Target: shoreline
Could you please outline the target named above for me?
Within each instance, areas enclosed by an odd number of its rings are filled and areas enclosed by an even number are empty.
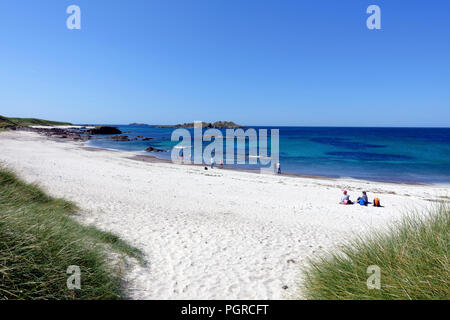
[[[450,183],[430,183],[408,182],[377,180],[361,179],[349,177],[338,177],[302,174],[287,171],[280,174],[274,174],[274,176],[313,179],[332,180],[337,181],[341,180],[348,181],[383,183],[389,184],[400,185],[430,186],[441,186],[443,187],[450,186]],[[105,148],[89,146],[84,146],[85,150],[98,151],[104,150],[114,152],[124,152],[129,153],[132,155],[129,159],[146,162],[157,163],[169,163],[177,165],[193,166],[202,167],[206,167],[210,170],[210,164],[179,163],[175,163],[168,159],[160,157],[154,154],[146,155],[136,152],[110,148]],[[261,172],[257,169],[250,169],[226,167],[226,165],[222,168],[218,168],[217,163],[214,170],[230,170],[258,174]],[[63,140],[60,142],[68,142]]]
[[[127,295],[133,299],[292,299],[302,295],[298,285],[303,279],[302,269],[310,258],[316,258],[339,249],[340,245],[359,235],[367,235],[372,231],[383,230],[402,218],[409,208],[429,208],[437,198],[447,202],[450,189],[446,187],[381,183],[338,179],[319,179],[300,177],[289,179],[275,175],[258,175],[237,170],[203,170],[200,166],[174,164],[170,162],[132,160],[127,152],[85,147],[81,141],[60,143],[34,132],[0,132],[0,163],[14,170],[27,182],[36,183],[52,196],[66,199],[77,204],[80,210],[74,218],[86,225],[93,225],[101,230],[114,233],[143,252],[146,266],[133,265],[124,273]],[[370,199],[375,196],[380,197],[383,208],[363,207],[359,205],[343,206],[338,203],[344,188],[349,191],[354,200],[361,191],[367,191]]]
[[[429,186],[444,186],[442,187],[450,186],[450,183],[446,184],[445,183],[441,184],[435,183],[436,184],[429,183],[397,182],[393,181],[377,180],[373,180],[361,179],[349,177],[336,177],[315,175],[311,175],[287,172],[283,172],[280,174],[273,174],[274,176],[299,178],[314,179],[330,180],[337,181],[341,180],[345,181],[368,182],[381,183],[399,185]],[[210,169],[208,164],[182,164],[174,163],[170,160],[158,157],[154,155],[143,155],[134,153],[131,151],[125,151],[113,149],[103,148],[97,148],[103,150],[125,152],[129,152],[134,154],[130,159],[138,161],[150,162],[171,163],[179,165],[195,166],[202,167],[208,167],[209,171]],[[252,173],[256,174],[260,174],[260,171],[257,169],[250,169],[234,168],[228,167],[218,168],[217,163],[214,170],[231,170],[235,171]]]

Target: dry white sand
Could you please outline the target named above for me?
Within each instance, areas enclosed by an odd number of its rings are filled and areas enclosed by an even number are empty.
[[[52,195],[72,200],[82,208],[81,222],[92,224],[104,230],[112,231],[143,251],[148,262],[148,267],[132,266],[126,276],[130,297],[137,299],[275,299],[296,298],[300,294],[298,284],[302,278],[301,270],[308,258],[335,250],[343,241],[361,233],[382,228],[398,219],[410,208],[430,207],[433,203],[428,200],[449,196],[449,186],[425,186],[383,183],[341,179],[335,180],[276,176],[217,169],[205,171],[202,167],[164,163],[149,163],[128,159],[130,153],[85,150],[79,142],[55,142],[31,132],[2,132],[0,136],[0,162],[13,169],[27,181],[37,183]],[[358,205],[344,206],[338,204],[343,189],[348,189],[354,200],[363,189],[367,191],[370,199],[379,196],[385,208],[362,207]]]

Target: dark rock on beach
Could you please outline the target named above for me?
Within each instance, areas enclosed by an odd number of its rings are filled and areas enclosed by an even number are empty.
[[[130,141],[129,137],[125,135],[116,135],[109,138],[116,141]]]
[[[110,126],[101,126],[86,131],[87,134],[96,135],[101,135],[118,134],[122,134],[122,130],[121,132],[118,128]]]
[[[142,138],[142,141],[149,141],[153,139],[154,138],[144,137],[146,138]]]
[[[89,140],[90,136],[85,134],[83,131],[75,129],[48,128],[21,128],[21,130],[25,131],[29,131],[36,132],[42,135],[44,135],[50,138],[54,138],[62,140],[85,141]]]
[[[149,146],[151,147],[147,147],[145,151],[150,152],[164,152],[164,150],[159,149]]]

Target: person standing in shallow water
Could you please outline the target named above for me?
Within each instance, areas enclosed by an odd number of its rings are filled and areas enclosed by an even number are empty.
[[[281,166],[279,161],[277,164],[277,174],[281,174]]]
[[[215,168],[214,167],[215,161],[213,157],[211,157],[211,169]]]

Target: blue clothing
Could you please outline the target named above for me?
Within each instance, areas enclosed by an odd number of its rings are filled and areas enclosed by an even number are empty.
[[[363,195],[362,197],[358,198],[358,200],[360,204],[361,205],[362,205],[366,206],[368,203],[368,199],[367,195]]]

